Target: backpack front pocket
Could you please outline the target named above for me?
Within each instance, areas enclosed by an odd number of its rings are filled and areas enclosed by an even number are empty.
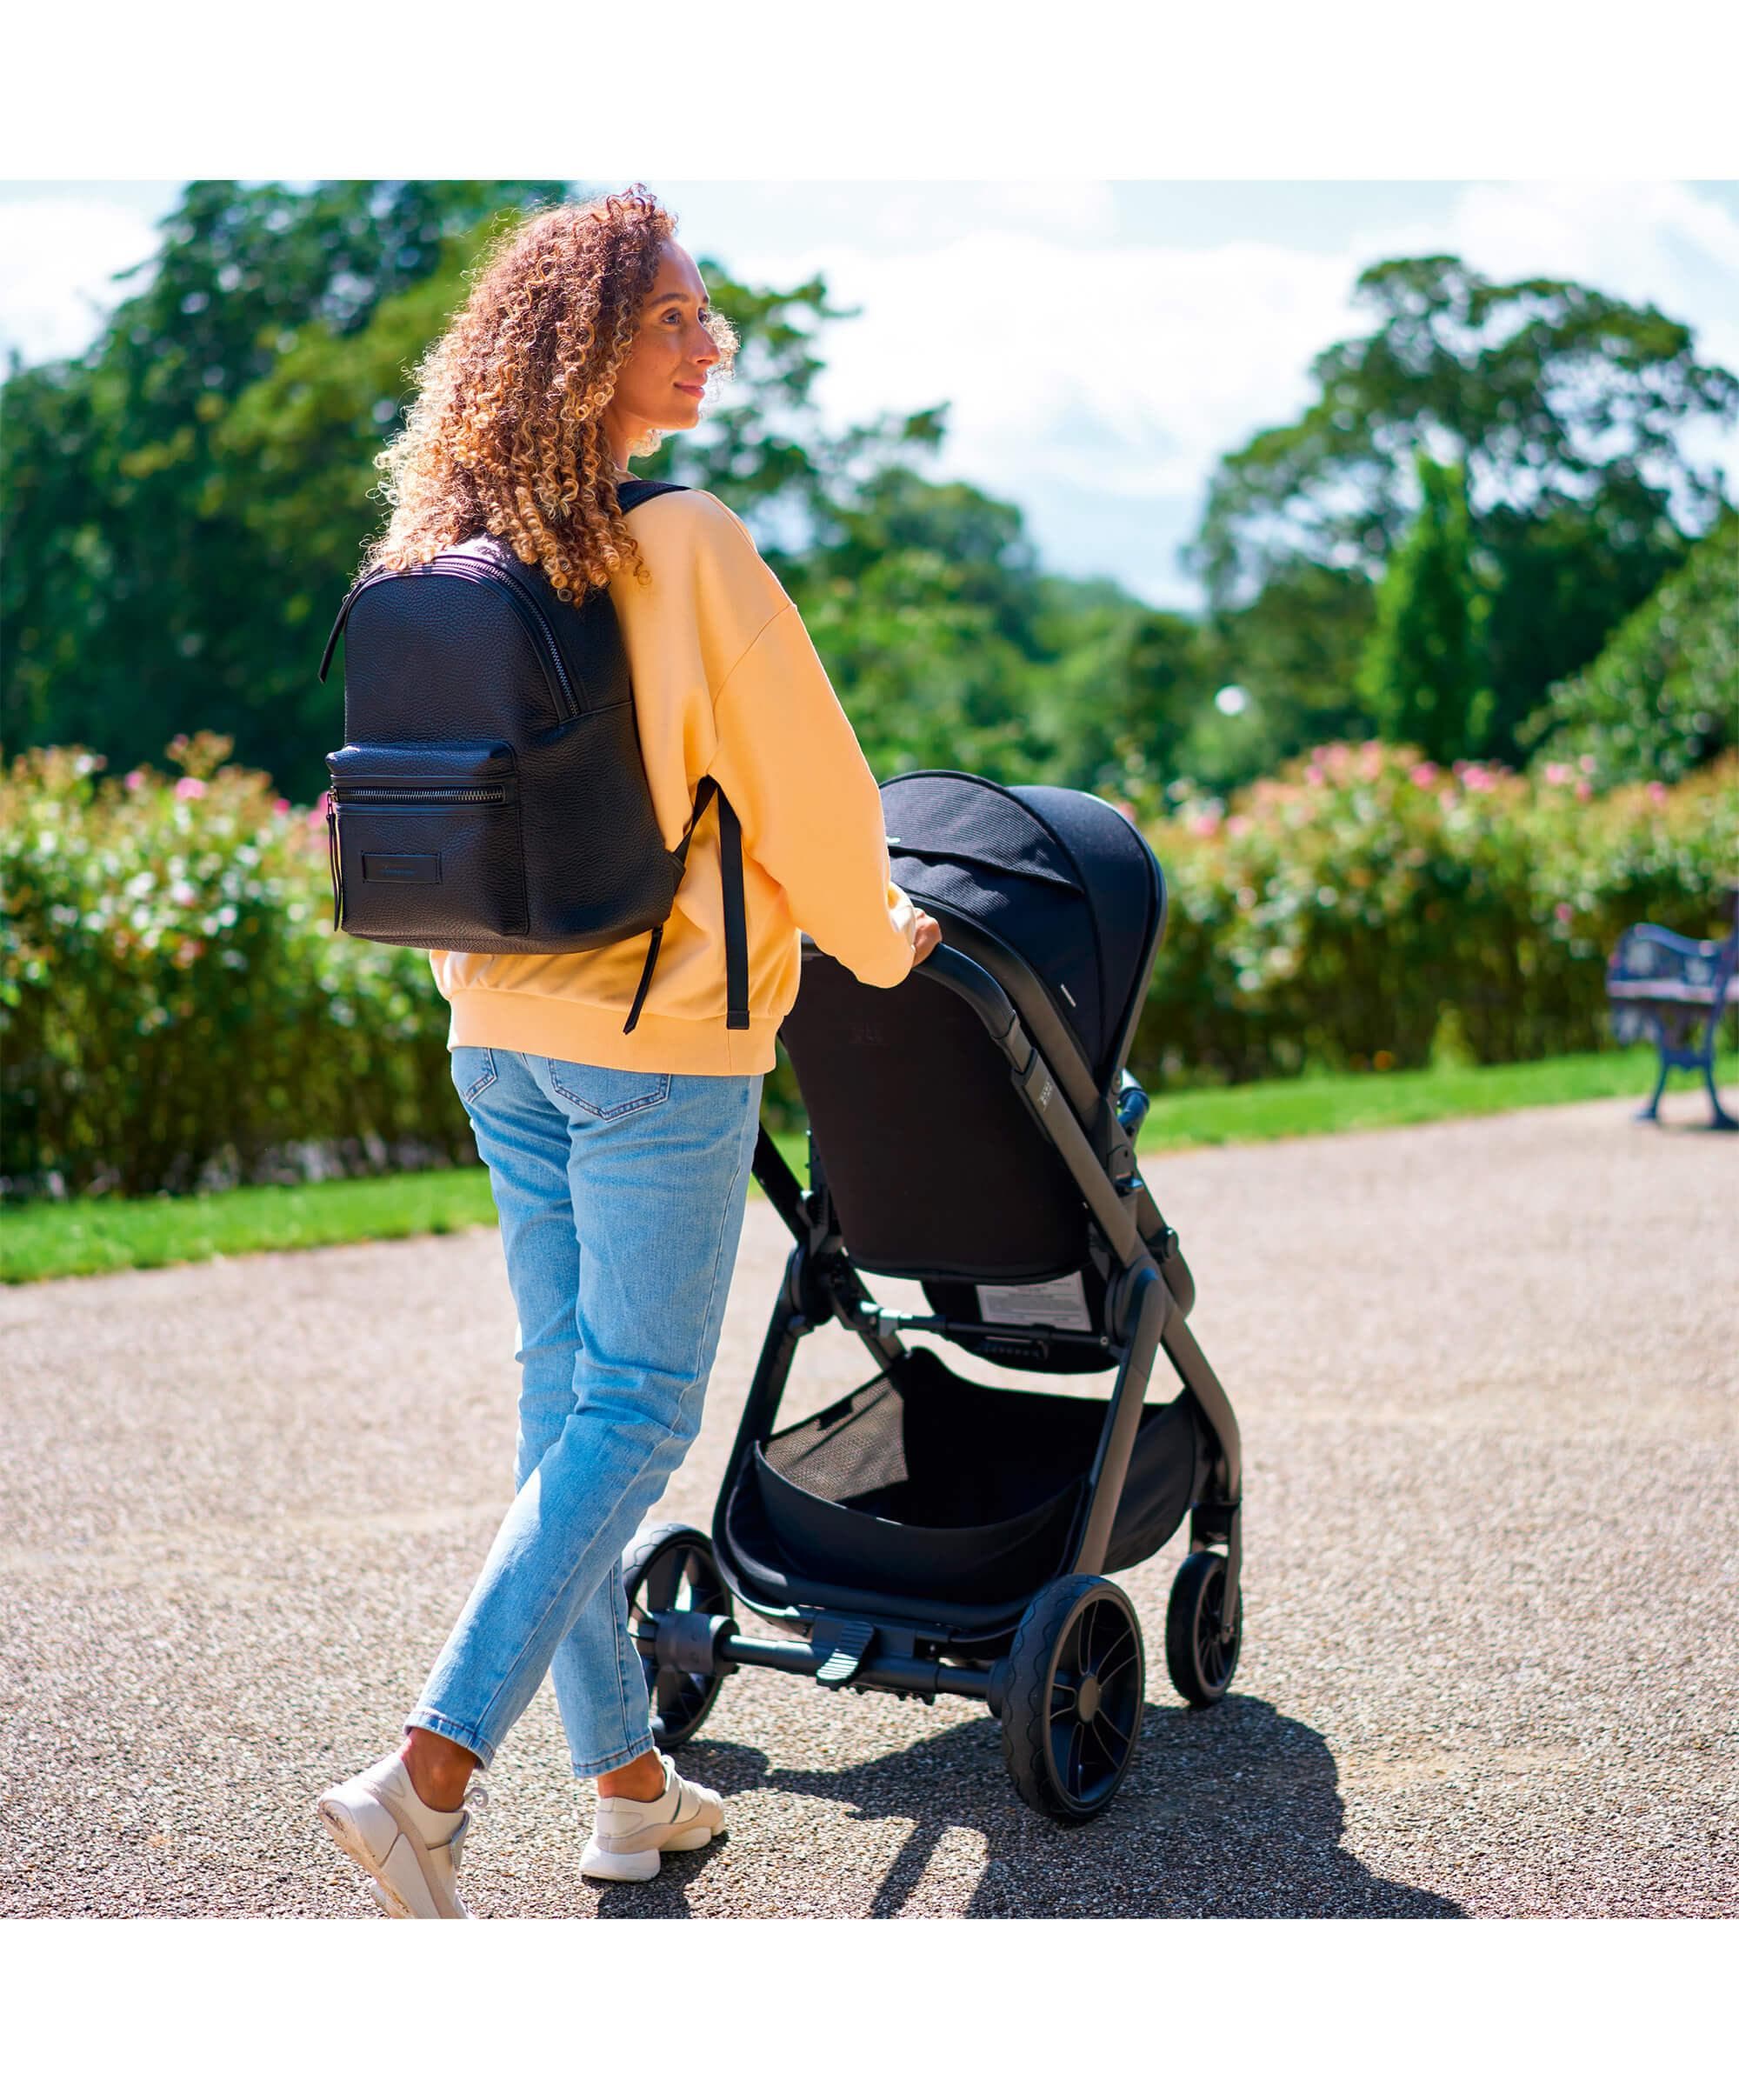
[[[404,945],[486,952],[493,937],[523,934],[529,926],[516,758],[507,744],[421,743],[347,745],[327,757],[333,785],[327,809],[336,927],[356,936]]]

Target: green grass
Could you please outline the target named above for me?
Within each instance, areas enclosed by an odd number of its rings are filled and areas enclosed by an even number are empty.
[[[197,1197],[78,1200],[10,1206],[0,1213],[0,1282],[13,1283],[197,1261],[218,1257],[450,1232],[496,1222],[485,1172],[475,1167],[288,1187],[258,1187]],[[1143,1155],[1199,1146],[1381,1128],[1606,1097],[1647,1097],[1656,1065],[1652,1051],[1634,1050],[1558,1058],[1523,1065],[1322,1077],[1176,1092],[1156,1097],[1141,1136]],[[806,1139],[800,1132],[776,1141],[800,1180],[806,1173]],[[1725,1084],[1739,1081],[1739,1055],[1717,1059],[1717,1076]],[[1680,1114],[1707,1112],[1701,1085]],[[1693,1083],[1676,1074],[1669,1095],[1682,1095]]]
[[[1156,1096],[1142,1129],[1143,1152],[1383,1128],[1610,1097],[1635,1097],[1639,1108],[1652,1090],[1657,1063],[1654,1050],[1646,1048],[1583,1054],[1513,1065],[1476,1068],[1449,1066],[1382,1074],[1329,1076]],[[1694,1090],[1702,1113],[1707,1115],[1707,1097],[1699,1076],[1675,1073],[1669,1081],[1667,1100]],[[1739,1056],[1717,1052],[1717,1083],[1739,1082]]]

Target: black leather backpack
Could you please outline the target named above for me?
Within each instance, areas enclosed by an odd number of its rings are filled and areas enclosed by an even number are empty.
[[[323,683],[341,634],[346,637],[343,749],[328,754],[331,786],[327,817],[336,930],[389,944],[476,953],[583,951],[650,930],[650,950],[623,1032],[638,1020],[696,824],[716,791],[724,899],[727,1028],[750,1026],[740,824],[716,781],[703,778],[679,847],[666,849],[655,816],[638,742],[629,668],[613,604],[606,590],[564,604],[543,575],[497,541],[481,536],[407,571],[366,571],[341,605],[319,669]],[[616,490],[624,513],[677,484],[629,482]]]

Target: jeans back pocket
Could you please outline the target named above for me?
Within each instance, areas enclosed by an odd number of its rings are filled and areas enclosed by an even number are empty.
[[[602,1120],[615,1120],[666,1101],[670,1094],[672,1075],[641,1072],[550,1058],[548,1062],[550,1083],[556,1095]]]

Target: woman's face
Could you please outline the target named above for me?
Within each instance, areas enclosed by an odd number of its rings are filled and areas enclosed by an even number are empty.
[[[690,429],[698,422],[708,375],[721,356],[706,324],[710,316],[704,284],[691,257],[676,243],[663,245],[658,273],[652,290],[643,304],[634,343],[617,372],[614,394],[603,417],[607,431],[622,443],[617,457],[625,459],[628,447],[647,431]]]

